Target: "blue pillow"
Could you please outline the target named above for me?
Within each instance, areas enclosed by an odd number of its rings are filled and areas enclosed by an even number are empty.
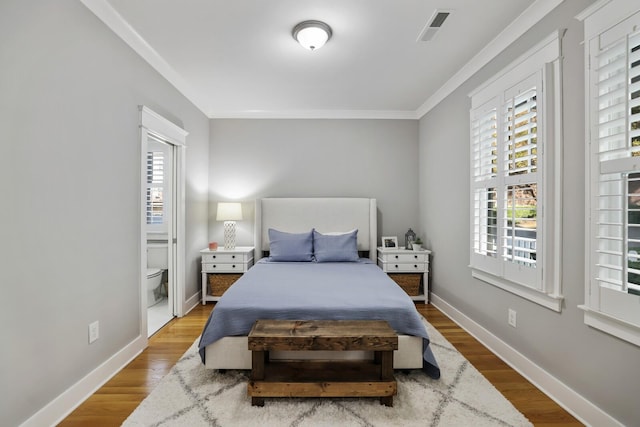
[[[313,229],[313,236],[314,254],[316,262],[356,262],[360,259],[357,249],[357,229],[350,232],[341,234],[321,234]]]
[[[278,262],[309,262],[313,260],[313,229],[306,233],[288,233],[269,228],[268,232],[270,245],[270,260]]]

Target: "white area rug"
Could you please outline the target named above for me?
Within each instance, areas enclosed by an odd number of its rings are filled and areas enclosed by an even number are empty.
[[[381,405],[376,398],[355,399],[347,398],[335,399],[265,398],[265,407],[253,407],[247,393],[248,372],[230,370],[223,374],[204,368],[197,351],[197,340],[155,389],[139,406],[122,425],[127,427],[150,426],[202,427],[217,426],[342,426],[474,426],[532,426],[530,422],[518,411],[433,327],[425,321],[431,340],[431,345],[442,372],[440,380],[433,380],[420,371],[407,373],[397,372],[398,392],[392,408]]]

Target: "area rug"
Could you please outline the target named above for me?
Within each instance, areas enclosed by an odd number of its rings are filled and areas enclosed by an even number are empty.
[[[266,398],[264,407],[253,407],[247,393],[248,372],[230,370],[225,373],[204,369],[197,351],[197,340],[153,391],[124,422],[124,427],[157,426],[177,427],[278,426],[302,427],[311,426],[365,426],[369,427],[388,426],[474,426],[532,426],[530,422],[467,361],[438,331],[425,321],[431,340],[432,349],[441,368],[441,379],[433,380],[421,371],[397,372],[398,394],[394,398],[393,407],[382,406],[376,398],[307,399],[297,398]]]

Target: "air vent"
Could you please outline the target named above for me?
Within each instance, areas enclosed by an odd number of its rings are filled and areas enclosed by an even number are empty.
[[[427,24],[421,32],[416,41],[428,41],[432,39],[452,12],[449,10],[436,10],[433,14],[429,20]]]

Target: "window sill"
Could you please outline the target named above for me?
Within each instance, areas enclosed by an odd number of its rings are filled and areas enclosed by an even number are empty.
[[[584,323],[592,327],[607,333],[637,346],[640,346],[640,326],[627,322],[605,313],[593,309],[585,305],[579,305],[578,308],[584,310]]]
[[[507,291],[549,309],[558,312],[562,311],[563,296],[559,295],[552,295],[500,278],[479,270],[472,268],[472,277]]]

